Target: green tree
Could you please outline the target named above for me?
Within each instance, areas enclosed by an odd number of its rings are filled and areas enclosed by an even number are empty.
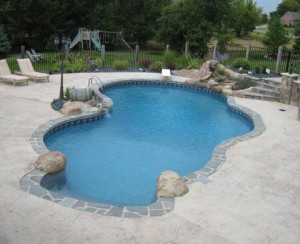
[[[260,24],[260,17],[262,13],[262,9],[257,7],[255,2],[252,0],[234,0],[233,4],[231,25],[232,27],[235,31],[237,36],[247,35],[247,34],[255,29],[256,25]]]
[[[154,36],[157,28],[157,24],[156,20],[160,17],[161,13],[161,9],[165,6],[169,5],[172,2],[169,0],[125,0],[116,0],[114,18],[115,16],[115,25],[121,30],[125,32],[125,34],[133,39],[138,41],[139,45],[144,46],[146,41]]]
[[[297,25],[296,25],[295,29],[294,34],[296,37],[295,42],[293,46],[293,51],[299,53],[300,53],[300,24],[299,24]]]
[[[300,0],[283,0],[277,7],[276,13],[281,17],[283,15],[288,11],[292,11],[296,12],[300,11]]]
[[[269,22],[268,27],[268,32],[266,33],[266,37],[264,41],[263,41],[266,46],[274,53],[277,51],[279,46],[287,44],[288,40],[288,39],[286,36],[285,29],[281,22],[279,17],[277,16],[272,16]]]
[[[80,27],[88,26],[90,22],[90,14],[97,1],[95,0],[67,0],[63,1],[55,0],[21,0],[17,1],[13,0],[1,0],[0,17],[0,21],[9,37],[13,45],[17,46],[19,50],[19,45],[25,45],[29,47],[39,48],[43,48],[51,35],[75,35]]]
[[[228,6],[231,1],[229,0],[204,0],[200,1],[194,0],[184,0],[176,2],[172,5],[168,6],[163,9],[162,15],[158,20],[159,27],[157,33],[157,38],[158,40],[171,45],[171,47],[179,51],[183,49],[185,41],[189,41],[191,43],[197,43],[204,53],[207,49],[207,44],[212,37],[215,31],[219,30],[224,19],[223,10],[220,6]]]
[[[264,12],[261,16],[260,20],[260,24],[267,24],[269,19],[268,20],[268,15],[265,13]]]
[[[10,43],[6,34],[6,33],[3,32],[3,28],[0,28],[0,58],[5,58],[8,53],[10,50]]]

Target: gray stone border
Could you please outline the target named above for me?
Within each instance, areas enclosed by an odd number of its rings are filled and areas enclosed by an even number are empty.
[[[43,178],[48,173],[35,169],[24,175],[20,181],[20,185],[21,189],[29,193],[56,203],[60,205],[82,211],[92,212],[107,216],[112,216],[126,218],[135,218],[145,216],[161,216],[174,209],[175,202],[175,198],[158,198],[154,203],[147,206],[119,206],[90,202],[61,195],[43,188],[40,184]],[[197,181],[206,185],[209,181],[208,176],[219,170],[226,159],[226,151],[232,146],[239,142],[253,138],[263,133],[265,129],[263,121],[259,114],[249,109],[235,103],[234,97],[228,97],[227,100],[228,107],[234,112],[248,119],[253,123],[254,129],[250,132],[244,135],[228,139],[220,143],[214,150],[211,158],[204,167],[197,171],[183,177],[184,181],[189,182],[193,182]],[[98,112],[96,113],[90,113],[82,115],[70,116],[66,116],[51,120],[39,127],[32,135],[29,141],[36,153],[40,155],[48,151],[44,141],[48,136],[67,127],[79,124],[91,122],[100,119],[106,114]],[[172,81],[134,80],[128,81],[119,81],[111,82],[105,85],[104,89],[109,87],[126,85],[131,84],[149,84],[173,86],[183,87],[192,89],[199,90],[213,94],[225,100],[225,96],[219,93],[216,93],[208,89],[196,86]]]

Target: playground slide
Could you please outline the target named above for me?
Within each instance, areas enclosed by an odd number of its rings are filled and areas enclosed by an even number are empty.
[[[101,46],[100,41],[93,37],[92,36],[91,40],[95,46],[97,51],[101,51]]]

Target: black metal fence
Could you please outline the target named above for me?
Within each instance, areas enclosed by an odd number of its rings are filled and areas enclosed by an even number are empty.
[[[279,50],[278,52],[270,51],[269,49],[261,47],[257,47],[249,46],[248,48],[244,47],[236,46],[229,46],[222,52],[218,52],[216,58],[222,63],[231,67],[237,59],[242,58],[247,59],[250,63],[250,71],[255,70],[259,67],[266,69],[268,69],[273,73],[277,73],[288,72],[292,71],[295,73],[300,73],[300,53],[296,53],[289,51],[283,50],[280,54]],[[276,70],[277,63],[279,67],[279,70]],[[278,60],[278,55],[280,56]]]
[[[102,68],[113,68],[115,60],[126,60],[128,63],[128,67],[134,67],[136,68],[143,67],[143,63],[148,62],[152,63],[156,61],[163,61],[165,52],[165,50],[158,50],[154,51],[148,50],[138,50],[138,54],[135,50],[122,49],[118,50],[106,50],[104,56],[101,52],[94,50],[81,51],[72,50],[67,54],[74,60],[78,60],[65,72],[76,72],[84,70],[90,70],[93,68],[90,62],[91,59],[102,59]],[[216,52],[216,58],[222,63],[231,67],[235,60],[239,58],[247,58],[250,63],[250,70],[254,70],[258,67],[270,69],[272,73],[276,73],[276,65],[278,61],[278,53],[269,51],[267,48],[257,47],[249,47],[227,46],[223,52]],[[60,65],[61,51],[45,51],[43,52],[38,52],[41,58],[37,60],[32,60],[35,70],[51,73],[59,71]],[[284,50],[281,54],[280,64],[278,73],[283,72],[289,72],[300,73],[300,53],[292,53],[294,52]],[[19,69],[16,59],[27,57],[26,53],[21,54],[21,53],[7,55],[7,61],[12,72],[20,70]],[[176,68],[185,68],[188,63],[183,61],[185,54],[178,54],[176,57]],[[205,59],[213,58],[214,47],[210,47]]]

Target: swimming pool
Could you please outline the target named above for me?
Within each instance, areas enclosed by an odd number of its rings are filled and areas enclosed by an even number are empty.
[[[114,106],[109,115],[98,121],[67,128],[48,137],[45,143],[50,150],[58,150],[64,153],[68,159],[68,164],[65,171],[54,175],[49,174],[44,177],[41,183],[43,187],[60,194],[90,201],[126,206],[135,205],[147,205],[155,201],[156,181],[157,176],[164,170],[173,170],[182,175],[186,175],[197,170],[202,167],[209,161],[213,150],[220,142],[232,137],[244,134],[252,130],[254,126],[248,120],[229,110],[225,98],[202,91],[176,87],[167,85],[159,86],[152,84],[131,85],[111,87],[104,92],[114,100]]]

